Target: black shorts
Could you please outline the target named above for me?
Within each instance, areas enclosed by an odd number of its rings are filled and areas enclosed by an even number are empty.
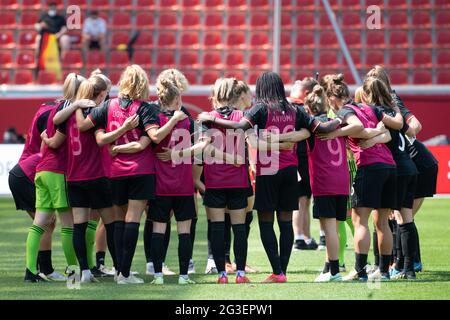
[[[261,212],[288,211],[298,210],[297,167],[295,166],[289,166],[278,171],[276,174],[272,175],[256,176],[256,183],[255,202],[254,209]]]
[[[176,221],[184,221],[192,219],[196,217],[195,205],[193,196],[156,196],[155,200],[150,200],[149,209],[149,216],[152,221],[167,223],[170,219],[170,214],[173,209]]]
[[[139,175],[115,178],[111,179],[112,201],[114,205],[122,206],[127,204],[129,200],[147,200],[147,201],[155,199],[155,187],[156,182],[154,174],[147,174],[145,175]]]
[[[379,166],[379,164],[373,164],[358,168],[353,186],[352,203],[352,208],[364,207],[377,209],[380,208],[397,208],[397,176],[395,167],[389,168]]]
[[[415,199],[429,197],[433,197],[436,193],[436,189],[438,173],[438,166],[437,164],[433,166],[424,170],[420,170],[419,174],[417,178],[417,184],[414,197]]]
[[[83,181],[73,181],[67,182],[68,195],[68,199],[70,207],[75,208],[86,208],[97,209],[108,208],[112,206],[111,189],[109,180],[106,178],[100,178],[95,180]]]
[[[226,208],[230,210],[234,210],[245,209],[248,204],[247,200],[248,196],[248,192],[247,188],[228,188],[218,189],[210,188],[206,189],[203,201],[204,206],[211,208]]]
[[[308,162],[308,158],[306,156],[306,159],[299,159],[298,170],[299,176],[300,174],[301,179],[298,183],[298,198],[306,196],[309,200],[311,198],[312,192],[310,184],[310,178]]]
[[[8,183],[9,181],[9,186],[14,199],[17,210],[22,210],[30,212],[35,212],[36,210],[35,206],[36,202],[36,195],[35,186],[28,178],[25,174],[23,176],[19,177],[10,173]],[[14,169],[24,171],[19,167]]]
[[[315,196],[314,199],[313,212],[313,216],[315,219],[326,218],[335,218],[339,221],[345,221],[347,214],[347,209],[348,195],[327,195],[325,196]]]
[[[415,192],[417,184],[417,175],[408,175],[404,176],[397,176],[397,205],[394,209],[399,210],[402,208],[407,208],[412,209],[413,205]]]

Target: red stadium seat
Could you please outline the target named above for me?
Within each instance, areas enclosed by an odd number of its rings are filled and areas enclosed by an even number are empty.
[[[182,9],[184,10],[188,10],[192,11],[193,10],[197,11],[202,9],[202,5],[200,0],[183,0],[182,3]]]
[[[162,0],[164,1],[159,1],[159,8],[162,10],[167,10],[174,11],[179,9],[178,2],[177,0]]]
[[[313,51],[301,51],[297,54],[296,59],[296,63],[299,69],[300,68],[310,68],[314,67],[314,56]]]
[[[284,84],[287,84],[292,83],[291,70],[283,70],[280,72],[280,76]]]
[[[38,75],[37,82],[38,84],[43,85],[48,85],[57,84],[56,76],[55,73],[52,72],[40,71]]]
[[[439,70],[437,76],[437,84],[450,84],[450,70]]]
[[[222,37],[220,32],[207,32],[204,37],[204,42],[203,42],[205,47],[210,49],[213,48],[218,48],[216,49],[222,48],[223,44]]]
[[[155,0],[137,0],[136,5],[136,10],[139,11],[146,10],[144,11],[150,10],[154,10],[155,8]]]
[[[395,67],[405,67],[409,64],[408,61],[408,54],[407,50],[394,50],[389,52],[389,65]]]
[[[413,78],[413,82],[414,84],[425,85],[432,84],[433,80],[432,79],[432,72],[428,70],[420,70],[418,71],[414,71]]]
[[[413,24],[414,28],[418,27],[427,28],[431,26],[431,18],[430,16],[431,12],[427,11],[418,11],[413,13],[412,22],[412,26]]]
[[[294,0],[295,6],[294,8],[298,9],[309,10],[314,10],[316,5],[315,2],[315,0]]]
[[[411,0],[411,5],[413,9],[429,9],[433,6],[432,5],[429,0]]]
[[[251,14],[250,22],[251,28],[254,29],[266,30],[269,29],[270,26],[269,21],[269,15],[266,13],[257,13],[252,15]]]
[[[139,36],[134,45],[137,48],[144,49],[153,48],[154,44],[153,46],[154,39],[153,41],[153,32],[149,31],[151,32],[141,32]]]
[[[34,29],[34,25],[38,22],[39,18],[39,16],[34,12],[22,12],[21,21],[22,28],[30,29]]]
[[[314,29],[315,27],[315,22],[314,13],[312,12],[299,12],[297,15],[297,20],[296,18],[297,24],[296,22],[298,30],[307,29]]]
[[[16,47],[13,39],[13,35],[12,31],[0,31],[0,47],[3,49]]]
[[[109,5],[110,7],[109,0],[92,0],[90,6],[91,9],[104,10],[109,10]]]
[[[37,33],[33,31],[24,31],[19,34],[19,42],[18,46],[21,48],[34,48],[36,44],[36,37]]]
[[[232,32],[228,33],[227,40],[227,46],[230,48],[237,48],[242,49],[246,48],[246,41],[245,32],[239,32]]]
[[[244,60],[244,54],[240,52],[231,52],[227,54],[226,59],[226,67],[239,69],[245,67]]]
[[[438,28],[445,27],[449,27],[450,25],[450,11],[440,11],[436,12],[436,27]]]
[[[409,47],[408,38],[408,32],[406,31],[392,31],[390,34],[389,42],[389,46],[392,47]]]
[[[366,46],[369,48],[384,48],[385,46],[385,36],[384,31],[375,31],[371,30],[366,33]]]
[[[336,35],[334,31],[325,31],[320,33],[320,39],[319,43],[321,47],[326,48],[336,48],[338,47],[338,43]]]
[[[280,42],[281,46],[283,49],[287,49],[291,48],[295,44],[292,40],[291,34],[293,33],[290,31],[282,31],[280,37]]]
[[[36,66],[35,60],[35,56],[33,51],[22,51],[24,52],[19,52],[16,57],[16,64],[17,68],[35,68]]]
[[[112,1],[112,7],[114,11],[119,10],[117,11],[131,10],[133,9],[133,5],[132,2],[134,1],[126,0],[116,0]]]
[[[170,12],[166,12],[159,15],[159,27],[162,29],[176,29],[177,27],[177,14],[175,13]]]
[[[265,49],[269,49],[270,47],[270,43],[267,32],[255,32],[251,34],[250,47],[255,48]]]
[[[165,48],[175,48],[176,46],[176,33],[174,32],[160,32],[158,36],[157,43],[157,47],[164,49]]]
[[[68,51],[62,61],[62,66],[65,68],[82,68],[83,64],[81,53],[81,52],[77,50],[72,50],[74,51]]]
[[[255,85],[259,76],[261,75],[261,72],[251,72],[249,75],[248,84],[253,85]]]
[[[226,70],[224,76],[225,77],[229,77],[236,78],[238,80],[244,80],[245,82],[245,72],[241,70]]]
[[[17,70],[16,72],[15,70],[14,80],[14,84],[21,85],[25,85],[34,83],[33,82],[33,72],[30,70]]]
[[[2,0],[1,3],[1,5],[2,9],[7,10],[17,10],[19,6],[18,3],[20,1],[16,0]]]
[[[311,48],[315,46],[314,36],[314,32],[304,31],[306,32],[298,31],[297,34],[296,44],[298,48]]]
[[[149,52],[145,50],[146,51],[136,51],[133,56],[133,60],[132,58],[134,64],[137,64],[144,68],[147,68],[152,66],[152,56],[151,52]]]
[[[209,51],[204,53],[203,60],[203,64],[205,68],[212,69],[218,69],[222,68],[222,64],[221,53],[218,51]]]
[[[251,0],[250,3],[250,10],[266,10],[266,11],[270,9],[270,5],[269,0]]]
[[[194,51],[184,51],[180,53],[180,61],[179,65],[184,68],[197,68],[198,66],[198,52]]]
[[[413,47],[432,47],[433,43],[432,42],[432,35],[430,31],[415,31],[413,34]]]
[[[365,4],[367,8],[368,7],[374,5],[381,7],[381,8],[384,7],[384,0],[365,0]]]
[[[108,77],[111,81],[113,85],[117,85],[120,79],[122,72],[122,70],[109,70],[108,75]]]
[[[280,54],[280,65],[282,69],[290,69],[292,66],[291,56],[291,52],[289,51],[281,51]]]
[[[205,28],[211,29],[221,29],[224,27],[224,23],[223,16],[221,13],[210,13],[206,15],[205,20]]]
[[[450,2],[447,0],[435,0],[435,6],[438,8],[450,8]]]
[[[246,18],[245,14],[231,14],[228,16],[228,20],[227,24],[229,28],[241,29],[245,27],[246,25]]]
[[[129,63],[128,52],[124,51],[114,51],[110,52],[110,61],[109,65],[112,67],[117,67],[121,68],[125,67],[130,64]]]
[[[70,5],[75,5],[79,6],[81,10],[86,10],[87,8],[87,1],[85,0],[70,0]]]
[[[139,12],[137,13],[136,14],[136,27],[139,29],[147,30],[154,27],[154,13],[150,12]]]
[[[441,66],[445,66],[446,67],[450,66],[450,51],[446,50],[445,51],[441,51],[437,53],[437,65],[441,67]]]
[[[14,12],[2,12],[2,19],[0,19],[0,29],[14,29],[16,26],[16,19],[15,17],[16,13]]]
[[[282,9],[285,10],[292,10],[294,7],[291,0],[282,0],[281,3]]]
[[[408,72],[403,70],[396,70],[394,69],[389,71],[389,76],[392,84],[395,85],[407,84],[408,82]]]
[[[342,8],[345,9],[361,9],[360,1],[358,0],[342,0],[341,3]]]
[[[369,69],[376,65],[384,65],[384,52],[380,50],[368,50],[366,53],[366,68]]]
[[[320,28],[332,29],[332,26],[331,22],[328,16],[325,12],[324,12],[320,14],[319,23]]]
[[[10,80],[10,70],[1,70],[0,68],[0,84],[8,84]]]
[[[184,32],[181,34],[180,43],[180,47],[185,48],[198,49],[200,46],[199,37],[199,33],[197,32]]]
[[[111,46],[113,48],[117,48],[117,46],[125,44],[125,45],[128,44],[129,38],[129,34],[128,32],[124,32],[116,31],[117,32],[112,33]]]
[[[319,63],[321,67],[329,68],[333,68],[338,66],[337,51],[321,51],[319,55]]]
[[[10,51],[0,51],[0,64],[1,68],[9,68],[13,67],[13,61],[12,52]]]
[[[105,60],[105,55],[103,52],[95,51],[90,51],[88,55],[87,56],[86,67],[91,68],[101,68],[99,69],[105,68],[106,65]]]
[[[351,48],[360,48],[361,46],[362,41],[361,39],[361,35],[359,31],[348,31],[344,33],[344,38],[348,47]]]
[[[22,4],[21,5],[24,10],[40,10],[42,6],[41,1],[39,0],[22,0]]]
[[[205,0],[205,7],[207,11],[213,10],[217,10],[222,11],[224,8],[224,1],[222,0]]]
[[[332,9],[337,9],[338,7],[338,1],[340,0],[328,0],[329,3]],[[319,9],[320,11],[324,11],[324,7],[322,1],[319,1]]]
[[[131,18],[129,13],[123,12],[117,12],[113,15],[112,19],[112,23],[111,27],[114,29],[120,29],[122,30],[131,28]]]
[[[247,8],[246,0],[229,0],[228,3],[228,7],[232,10],[246,10]]]
[[[342,14],[342,24],[344,29],[362,29],[361,16],[359,12],[348,12],[344,11]]]
[[[432,65],[432,52],[427,50],[421,50],[419,51],[414,51],[413,56],[413,61],[414,67],[431,67]]]
[[[255,52],[250,55],[250,66],[252,67],[266,69],[264,68],[269,68],[270,66],[267,53],[262,52]]]
[[[361,59],[362,55],[360,50],[351,50],[350,53],[351,57],[356,68],[360,69],[361,67]],[[343,64],[347,66],[349,65],[344,55],[342,53],[342,60]],[[345,72],[344,74],[346,74]]]
[[[201,84],[206,85],[211,85],[215,83],[215,82],[221,75],[219,71],[205,71],[202,73]]]
[[[291,12],[282,12],[281,19],[281,30],[289,30],[293,29],[293,24],[292,20],[293,16]]]
[[[450,31],[439,31],[441,32],[437,32],[437,39],[436,46],[439,47],[450,47]]]
[[[182,70],[184,74],[190,85],[193,85],[198,84],[197,76],[197,72],[194,70],[190,71]]]
[[[174,67],[175,65],[175,52],[171,51],[158,51],[156,59],[156,63],[158,68],[163,68]]]
[[[388,21],[388,25],[390,28],[397,29],[407,28],[408,26],[408,17],[406,12],[402,11],[394,11],[390,13]]]
[[[182,19],[182,23],[183,29],[192,29],[192,30],[201,28],[200,27],[200,14],[198,13],[187,13],[183,15]]]
[[[387,8],[392,9],[400,9],[407,8],[408,4],[407,1],[409,0],[389,0]]]

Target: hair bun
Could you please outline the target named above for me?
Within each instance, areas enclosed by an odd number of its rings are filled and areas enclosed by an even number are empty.
[[[333,75],[333,81],[336,82],[343,82],[344,80],[344,75],[341,73]]]
[[[313,88],[312,93],[314,93],[316,95],[322,95],[324,91],[323,87],[319,85],[315,85]]]

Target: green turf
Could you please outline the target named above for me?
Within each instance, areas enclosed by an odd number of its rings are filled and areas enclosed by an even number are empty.
[[[360,299],[450,299],[450,199],[427,200],[416,221],[420,231],[424,272],[418,274],[418,280],[409,283],[405,280],[379,284],[348,283],[314,284],[313,280],[318,274],[324,258],[324,252],[292,252],[288,275],[288,284],[262,284],[261,282],[269,273],[270,267],[259,238],[257,219],[253,222],[250,240],[248,261],[250,265],[259,269],[260,273],[250,276],[253,283],[249,285],[215,285],[216,276],[203,274],[206,261],[206,227],[204,211],[200,213],[194,254],[197,274],[191,277],[199,284],[182,288],[176,284],[177,277],[166,277],[166,285],[157,288],[149,284],[151,277],[144,276],[146,284],[134,286],[117,286],[111,279],[101,280],[100,284],[82,285],[80,290],[68,290],[65,283],[24,284],[23,279],[25,264],[25,242],[27,230],[32,220],[24,213],[15,211],[12,200],[0,198],[0,299],[172,299]],[[177,239],[174,224],[167,262],[174,271],[178,271],[177,252]],[[54,266],[61,272],[65,266],[58,233],[54,236],[53,256]],[[145,266],[141,234],[132,269],[144,274]],[[347,266],[352,266],[354,261],[352,247],[352,240],[350,235],[346,254]],[[318,239],[318,224],[316,220],[312,224],[313,233]],[[369,254],[369,258],[373,263],[373,257]],[[230,276],[230,281],[234,281],[234,277]]]

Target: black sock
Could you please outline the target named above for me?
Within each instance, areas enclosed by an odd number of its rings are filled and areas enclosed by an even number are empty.
[[[130,270],[136,247],[139,234],[139,228],[140,224],[133,222],[127,222],[124,227],[123,248],[123,254],[122,259],[121,272],[124,277],[128,277],[130,273]]]
[[[232,226],[234,235],[233,249],[236,262],[236,269],[241,271],[245,271],[246,260],[247,258],[248,246],[246,228],[246,224],[237,224]]]
[[[211,237],[211,220],[208,219],[207,222],[207,232],[208,248],[208,257],[211,257],[212,255]]]
[[[416,244],[417,242],[416,249],[416,253],[414,261],[416,263],[421,263],[421,253],[420,249],[419,234],[417,227],[414,221],[413,220],[413,225],[415,229],[416,239]]]
[[[117,221],[115,222],[114,231],[114,243],[116,255],[116,271],[118,274],[121,270],[121,266],[123,259],[123,250],[124,234],[125,222],[123,221]]]
[[[278,275],[282,273],[282,271],[278,249],[277,239],[273,227],[273,222],[260,221],[259,224],[261,240],[271,265],[274,274]]]
[[[394,244],[395,249],[396,247],[396,255],[395,268],[398,270],[403,270],[404,268],[404,253],[402,249],[402,243],[401,230],[401,226],[399,225],[397,225],[397,232],[396,230],[397,235]]]
[[[115,226],[116,222],[113,222],[108,224],[104,224],[106,232],[106,237],[108,250],[110,254],[113,264],[114,268],[117,268],[116,248],[115,245]],[[103,257],[104,261],[105,257]]]
[[[96,253],[96,267],[99,269],[101,265],[105,265],[105,257],[106,253],[103,251],[99,251],[97,252]]]
[[[213,256],[217,269],[219,273],[225,271],[225,247],[224,242],[225,224],[222,220],[222,222],[211,222],[211,247]]]
[[[323,274],[330,272],[330,264],[327,260],[324,265],[324,267],[322,271],[322,273],[325,273]]]
[[[146,261],[148,264],[151,260],[151,246],[152,238],[153,226],[153,222],[149,219],[147,218],[145,222],[144,229],[143,241],[144,243],[144,249]]]
[[[171,221],[169,220],[166,225],[166,231],[164,235],[164,246],[163,259],[163,263],[166,259],[166,257],[170,241],[171,231]]]
[[[89,268],[87,260],[86,239],[86,232],[88,224],[88,222],[84,222],[86,223],[74,224],[73,239],[73,244],[74,248],[80,268],[81,271],[86,270],[90,269]]]
[[[380,271],[383,275],[383,273],[388,273],[389,271],[389,267],[391,260],[391,255],[385,255],[381,254],[380,257],[380,266],[379,264]]]
[[[379,249],[378,243],[378,239],[377,232],[375,231],[373,231],[373,244],[374,262],[375,266],[379,266],[380,262]]]
[[[251,224],[253,220],[253,213],[252,211],[248,211],[246,215],[246,220],[245,222],[246,228],[247,240],[250,234]]]
[[[162,266],[164,255],[164,238],[165,234],[152,232],[151,254],[151,260],[153,261],[155,273],[161,273],[162,271]]]
[[[393,244],[392,259],[391,263],[395,263],[397,260],[397,248],[396,244],[398,232],[398,225],[396,221],[397,220],[389,220],[389,225],[391,229],[393,240]]]
[[[178,237],[179,241],[178,245],[178,249],[179,265],[180,275],[187,275],[188,273],[189,261],[192,255],[192,248],[191,235],[189,234],[179,234]]]
[[[414,272],[414,259],[416,255],[417,243],[417,237],[415,234],[416,229],[414,227],[413,223],[408,223],[400,226],[400,234],[402,241],[402,248],[404,256],[404,268],[405,272]]]
[[[224,239],[225,247],[225,263],[231,263],[230,255],[231,243],[231,228],[232,228],[231,224],[230,215],[227,213],[225,213],[224,235],[225,241]]]
[[[280,232],[280,239],[279,243],[280,249],[280,261],[282,270],[284,274],[286,274],[289,261],[292,250],[292,246],[294,242],[294,235],[293,231],[292,220],[288,221],[278,221]]]
[[[339,260],[331,260],[329,261],[330,271],[332,276],[337,275],[335,274],[339,273]]]
[[[358,273],[358,276],[361,277],[367,277],[366,267],[367,263],[367,259],[368,255],[367,254],[363,254],[355,253],[355,269]]]
[[[51,250],[46,250],[42,251],[39,251],[38,255],[39,267],[39,271],[44,274],[48,275],[54,272],[54,269],[52,265],[51,254]]]
[[[191,252],[193,252],[194,245],[196,233],[196,227],[198,218],[196,217],[192,219],[191,224],[190,230],[191,244]],[[190,259],[192,259],[192,253]]]

